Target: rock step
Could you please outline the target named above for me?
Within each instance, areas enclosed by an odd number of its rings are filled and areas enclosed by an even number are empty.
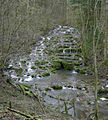
[[[60,56],[57,58],[62,59],[69,60],[73,60],[74,57],[70,57],[64,56]]]
[[[66,48],[64,52],[68,53],[72,53],[81,52],[81,48]],[[63,48],[59,48],[56,52],[63,52],[64,49]]]
[[[57,56],[66,56],[71,57],[75,55],[76,54],[71,53],[73,54],[61,54],[58,53],[54,55]]]
[[[70,46],[78,45],[78,43],[74,42],[64,42],[63,45],[67,45],[69,46],[72,45]]]

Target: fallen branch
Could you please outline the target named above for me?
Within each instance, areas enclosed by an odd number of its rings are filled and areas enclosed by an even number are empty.
[[[36,115],[34,116],[28,115],[25,113],[21,113],[23,112],[13,109],[12,109],[8,107],[7,108],[8,110],[12,112],[16,113],[27,118],[30,118],[32,120],[39,120],[37,119],[43,117],[47,117],[47,116],[43,114],[44,115]]]
[[[8,110],[15,113],[19,114],[27,118],[29,118],[33,119],[31,115],[28,115],[17,110],[9,108],[8,106],[7,108]]]

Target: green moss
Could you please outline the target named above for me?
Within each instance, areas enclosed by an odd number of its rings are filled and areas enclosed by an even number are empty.
[[[37,49],[37,51],[42,51],[39,49]]]
[[[14,84],[10,78],[6,80],[8,81],[7,82],[14,86],[14,87],[18,89],[17,85]]]
[[[108,93],[108,89],[99,89],[98,92],[98,94],[104,93]]]
[[[29,70],[25,69],[26,72]]]
[[[56,71],[56,69],[52,68],[50,71],[50,72],[55,73]]]
[[[108,66],[108,60],[105,60],[103,63],[104,66]]]
[[[25,91],[25,94],[29,96],[33,97],[33,94],[28,91]]]
[[[34,66],[32,66],[31,69],[36,69],[36,67]]]
[[[71,50],[70,48],[66,48],[68,49],[64,49],[66,50],[64,51],[68,53],[72,51]]]
[[[47,69],[46,66],[43,66],[39,65],[38,67],[41,69],[46,70]]]
[[[73,68],[73,64],[72,63],[62,62],[63,68],[66,70],[72,70]]]
[[[64,44],[63,48],[69,48],[71,46],[65,45]],[[61,45],[61,47],[62,47],[62,46]]]
[[[61,90],[62,88],[62,86],[55,85],[50,87],[53,88],[55,90]]]
[[[45,88],[45,91],[51,91],[51,89],[49,88]]]
[[[61,68],[61,62],[59,61],[54,61],[53,65],[51,66],[57,70],[60,70]]]
[[[84,79],[81,80],[84,82],[86,82],[86,80]]]
[[[36,76],[34,75],[30,76],[33,78]]]
[[[41,65],[37,66],[41,69],[43,68]]]
[[[28,88],[22,84],[19,84],[20,86],[21,91],[24,93],[26,92],[24,91],[29,91],[29,88]]]
[[[72,43],[73,47],[74,46],[78,44],[75,42]]]
[[[81,48],[78,48],[77,51],[81,53],[82,52]]]
[[[25,61],[21,61],[22,64],[25,64],[27,62]]]
[[[78,83],[76,86],[77,89],[81,90],[82,88]]]
[[[105,95],[104,93],[103,97],[107,99],[108,99],[108,95]]]
[[[35,62],[35,65],[39,65],[40,63],[37,59]]]
[[[76,54],[74,55],[82,58],[82,55],[80,54]]]
[[[75,67],[76,66],[80,66],[80,63],[76,62],[74,62]]]
[[[11,83],[12,81],[10,78],[6,80],[8,83]]]
[[[84,69],[79,69],[79,73],[84,74],[86,73]]]
[[[30,61],[31,59],[32,58],[28,58],[27,61]]]
[[[28,88],[31,88],[32,86],[33,85],[23,84],[25,83],[21,83],[19,84]]]
[[[50,73],[48,72],[46,72],[42,74],[43,77],[48,76],[50,76]]]
[[[66,51],[65,52],[69,53],[70,52],[76,52],[78,50],[74,48],[70,48],[72,49],[69,48],[64,50]]]
[[[37,89],[37,85],[35,83],[35,89]]]
[[[88,105],[90,105],[92,103],[89,101],[87,101]]]
[[[48,63],[48,61],[41,61],[40,64],[43,65]]]
[[[30,73],[28,73],[27,76],[30,76]]]
[[[89,93],[88,89],[89,88],[85,85],[84,87],[87,93],[88,91]]]
[[[17,69],[15,69],[16,73],[19,75],[21,75],[23,71],[23,69],[21,68]]]
[[[29,63],[26,64],[29,65]]]
[[[39,73],[38,77],[42,77],[41,73],[40,75]]]
[[[63,48],[59,49],[58,51],[58,48],[56,52],[60,52],[58,53],[63,52]]]

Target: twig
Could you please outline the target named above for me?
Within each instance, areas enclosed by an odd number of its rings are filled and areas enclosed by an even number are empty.
[[[39,95],[34,94],[32,90],[31,92],[35,98],[36,98],[40,105],[42,109],[44,114],[46,114],[46,113],[41,102]]]

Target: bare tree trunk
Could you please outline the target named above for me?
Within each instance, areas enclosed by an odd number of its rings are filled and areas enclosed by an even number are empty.
[[[98,14],[97,2],[99,1],[95,0],[94,3],[95,1],[93,11],[94,12],[93,19],[93,48],[94,62],[94,66],[95,80],[95,120],[99,120],[98,113],[98,102],[97,95],[98,81],[98,77],[97,64],[97,49],[96,44],[98,43],[98,39],[96,42],[96,36],[95,38],[96,34],[96,31],[99,26],[98,25],[98,21],[97,16],[98,18],[97,12]]]
[[[106,4],[106,0],[103,0],[103,12],[104,24],[105,24],[104,27],[104,32],[105,36],[103,41],[104,45],[104,60],[106,60],[107,56],[107,13],[106,15],[107,11]]]
[[[67,24],[69,24],[69,0],[67,0],[67,10],[66,14]]]
[[[98,115],[98,107],[97,94],[98,81],[98,77],[97,64],[96,51],[95,51],[94,55],[94,59],[95,73],[95,119],[98,120],[99,120]]]

